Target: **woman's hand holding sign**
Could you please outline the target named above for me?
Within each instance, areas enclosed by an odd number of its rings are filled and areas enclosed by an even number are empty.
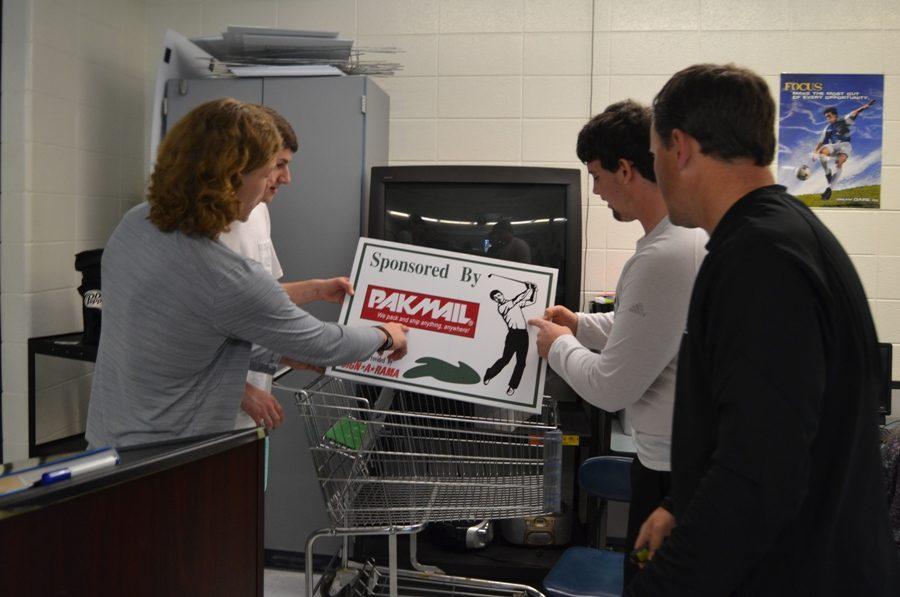
[[[407,326],[394,322],[390,322],[376,327],[385,334],[385,346],[382,350],[391,351],[387,356],[388,360],[395,361],[401,359],[407,354],[407,340],[406,333],[410,330]]]
[[[406,326],[395,322],[391,322],[375,326],[384,336],[384,342],[378,352],[387,352],[386,359],[393,361],[401,359],[406,355],[408,346],[406,334],[410,329]],[[320,373],[324,373],[325,369],[322,367],[294,360],[287,357],[281,357],[280,365],[290,367],[296,370],[311,370]]]

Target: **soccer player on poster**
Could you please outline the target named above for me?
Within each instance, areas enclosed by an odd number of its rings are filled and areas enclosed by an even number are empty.
[[[508,385],[507,395],[512,395],[519,385],[525,366],[529,343],[529,339],[526,320],[521,308],[534,304],[535,298],[536,285],[529,282],[521,282],[526,285],[526,289],[511,299],[507,299],[500,290],[493,290],[489,295],[498,305],[497,309],[508,329],[502,356],[484,373],[483,382],[486,386],[492,379],[502,371],[515,355],[516,363]]]
[[[777,145],[778,149],[777,182],[809,207],[880,208],[884,93],[884,74],[828,74],[782,73],[780,83]],[[822,174],[814,172],[820,164],[822,168]]]
[[[827,107],[823,113],[828,123],[823,131],[822,136],[813,153],[818,157],[827,181],[827,187],[821,195],[822,200],[830,199],[832,191],[841,175],[844,164],[852,153],[851,136],[851,127],[859,114],[875,104],[876,99],[871,99],[865,104],[843,117],[839,117],[837,107]],[[834,158],[835,165],[834,169],[830,168],[829,163]]]

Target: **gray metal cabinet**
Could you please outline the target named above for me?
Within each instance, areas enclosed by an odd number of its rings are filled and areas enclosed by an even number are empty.
[[[263,99],[263,79],[174,79],[167,81],[165,95],[164,122],[164,130],[167,130],[191,110],[202,103],[226,97],[231,97],[245,102],[262,103]]]
[[[265,104],[280,112],[296,130],[300,146],[292,167],[292,184],[282,188],[270,206],[273,241],[287,281],[349,275],[356,244],[365,224],[370,167],[387,164],[389,98],[369,77],[349,76],[341,77],[171,80],[167,83],[166,122],[168,127],[198,104],[225,96]],[[266,511],[266,549],[304,552],[307,533],[329,524],[307,446],[304,429],[291,394],[278,392],[287,419],[271,436]],[[307,310],[323,320],[337,320],[339,305],[311,304]],[[296,372],[281,380],[286,385],[303,388],[314,376]],[[335,545],[322,542],[316,552],[332,553]]]

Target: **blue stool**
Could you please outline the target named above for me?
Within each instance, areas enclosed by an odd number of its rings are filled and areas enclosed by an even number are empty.
[[[616,456],[600,456],[586,460],[579,468],[579,484],[588,493],[601,499],[602,518],[601,525],[601,549],[575,547],[567,549],[544,579],[545,592],[550,597],[620,597],[624,588],[623,572],[625,553],[605,550],[606,502],[610,500],[615,501],[629,502],[631,497],[630,476],[631,458]]]

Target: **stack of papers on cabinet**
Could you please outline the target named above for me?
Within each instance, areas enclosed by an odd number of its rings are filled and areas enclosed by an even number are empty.
[[[338,39],[337,32],[276,29],[253,27],[239,27],[229,26],[222,36],[195,38],[191,41],[214,58],[228,66],[233,72],[235,67],[250,66],[313,66],[318,67],[328,66],[332,69],[326,74],[340,74],[337,69],[345,66],[350,62],[353,40]],[[290,76],[297,76],[296,72],[291,72]]]
[[[230,67],[231,73],[237,77],[287,77],[310,76],[339,76],[344,74],[341,70],[333,66],[325,64],[321,65],[313,64],[307,64],[305,65],[264,65],[234,66]]]

